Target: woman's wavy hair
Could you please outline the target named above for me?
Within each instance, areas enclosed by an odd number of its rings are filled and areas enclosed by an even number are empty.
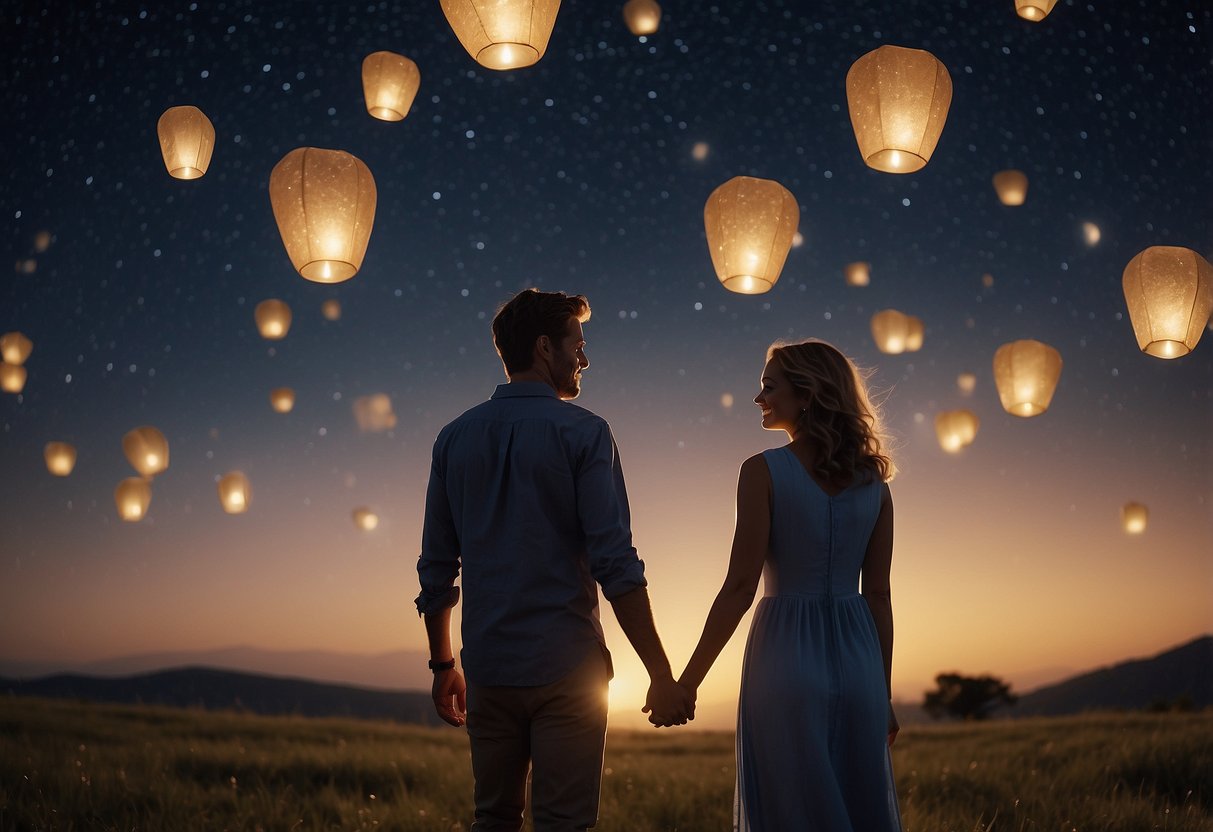
[[[860,474],[874,475],[887,482],[896,475],[896,467],[885,447],[888,443],[878,407],[873,404],[868,395],[865,373],[832,345],[817,339],[798,343],[775,342],[767,351],[767,360],[775,362],[799,396],[808,399],[809,404],[799,417],[799,424],[819,453],[813,467],[815,473],[824,480],[831,482],[851,482]]]

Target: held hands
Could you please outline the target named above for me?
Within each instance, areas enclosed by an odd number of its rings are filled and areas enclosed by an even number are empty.
[[[668,675],[663,678],[652,680],[642,712],[649,714],[649,722],[657,727],[668,727],[685,724],[689,720],[693,720],[696,700],[696,691],[676,682]]]
[[[432,690],[432,696],[437,714],[446,722],[459,728],[466,723],[466,684],[463,676],[457,668],[435,672]]]

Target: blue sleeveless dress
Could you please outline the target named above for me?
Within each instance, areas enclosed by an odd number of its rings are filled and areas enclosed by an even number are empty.
[[[740,832],[789,832],[794,829],[827,832],[898,832],[901,828],[887,744],[888,701],[877,632],[867,604],[858,593],[860,570],[881,505],[881,481],[854,484],[832,498],[817,485],[791,450],[786,447],[763,452],[771,475],[773,500],[770,549],[764,567],[765,592],[753,617],[745,653],[739,702],[734,829]]]

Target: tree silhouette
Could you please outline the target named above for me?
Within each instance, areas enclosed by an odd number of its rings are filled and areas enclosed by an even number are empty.
[[[955,673],[940,673],[936,678],[937,690],[926,692],[922,707],[933,717],[953,716],[968,720],[985,720],[994,709],[1003,704],[1013,705],[1019,698],[1010,692],[1010,685],[999,678],[987,675],[970,677]]]

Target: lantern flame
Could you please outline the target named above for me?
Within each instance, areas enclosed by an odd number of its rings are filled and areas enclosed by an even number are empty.
[[[1058,0],[1015,0],[1017,14],[1022,18],[1033,22],[1037,22],[1044,19],[1051,12],[1057,1]]]
[[[360,529],[364,531],[372,531],[377,528],[379,521],[379,517],[367,507],[360,507],[353,510],[352,517],[354,524]]]

